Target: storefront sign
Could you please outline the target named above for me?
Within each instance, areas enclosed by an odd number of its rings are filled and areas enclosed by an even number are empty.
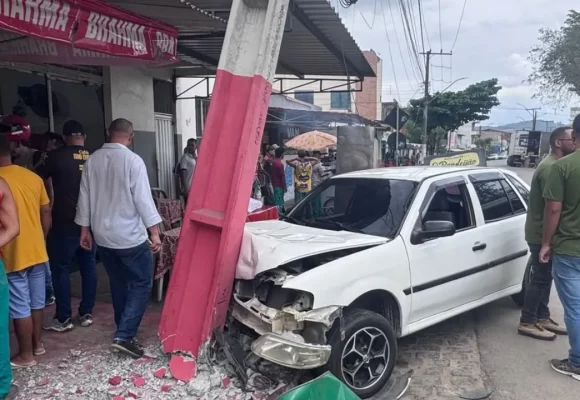
[[[98,0],[1,0],[0,5],[0,29],[38,38],[42,40],[31,41],[24,38],[15,38],[11,41],[3,44],[10,45],[9,49],[23,57],[27,55],[34,57],[54,57],[62,46],[50,45],[55,42],[70,48],[69,54],[74,56],[73,49],[97,52],[111,56],[166,63],[177,61],[176,51],[177,43],[177,30],[167,25],[127,12]]]
[[[483,149],[477,149],[466,151],[453,153],[449,153],[442,155],[427,157],[425,161],[425,165],[434,166],[487,166],[485,152]]]

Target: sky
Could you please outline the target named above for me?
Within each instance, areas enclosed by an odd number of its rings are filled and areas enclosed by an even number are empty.
[[[430,91],[442,90],[457,79],[466,78],[453,84],[449,90],[460,90],[473,83],[497,77],[502,88],[498,95],[501,105],[493,109],[488,120],[483,125],[497,125],[531,119],[530,115],[518,103],[528,108],[541,107],[537,119],[569,122],[569,110],[556,110],[533,99],[535,88],[524,82],[531,71],[528,55],[531,48],[538,43],[539,29],[544,28],[558,28],[562,26],[570,9],[580,9],[580,3],[574,0],[466,0],[465,10],[458,36],[457,31],[465,0],[404,0],[413,5],[417,25],[419,24],[418,1],[421,1],[425,17],[425,49],[430,49],[434,52],[452,52],[453,56],[436,56],[432,58],[431,74],[433,78]],[[421,77],[417,72],[413,73],[408,45],[403,32],[404,27],[397,0],[359,0],[355,5],[345,9],[337,5],[339,0],[329,0],[337,8],[344,23],[361,49],[373,49],[383,59],[383,101],[389,101],[394,98],[406,103],[409,99],[422,97]],[[417,43],[420,52],[422,47],[420,38]]]

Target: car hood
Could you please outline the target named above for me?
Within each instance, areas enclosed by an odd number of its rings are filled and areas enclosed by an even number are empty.
[[[236,279],[252,279],[260,273],[276,268],[281,265],[303,258],[332,251],[377,245],[387,243],[389,239],[382,237],[344,231],[333,231],[292,224],[282,221],[261,221],[263,222],[246,223],[241,248],[236,270]]]

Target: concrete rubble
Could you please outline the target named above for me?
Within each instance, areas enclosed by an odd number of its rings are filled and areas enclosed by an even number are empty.
[[[19,399],[42,400],[46,399],[63,400],[73,399],[118,400],[138,399],[145,400],[164,400],[183,399],[206,400],[274,400],[292,387],[297,378],[294,371],[284,369],[264,361],[260,361],[249,355],[247,375],[248,381],[244,388],[222,351],[213,352],[211,362],[200,362],[197,367],[197,375],[188,383],[173,379],[167,367],[170,359],[169,355],[163,354],[158,345],[147,346],[144,358],[136,360],[101,349],[94,351],[73,349],[56,363],[43,364],[40,358],[38,367],[15,372],[15,382],[21,387]]]

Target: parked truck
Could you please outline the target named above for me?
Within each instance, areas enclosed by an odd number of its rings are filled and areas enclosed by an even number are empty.
[[[550,132],[532,131],[517,131],[511,135],[507,162],[508,166],[534,167],[550,151],[549,144]]]

